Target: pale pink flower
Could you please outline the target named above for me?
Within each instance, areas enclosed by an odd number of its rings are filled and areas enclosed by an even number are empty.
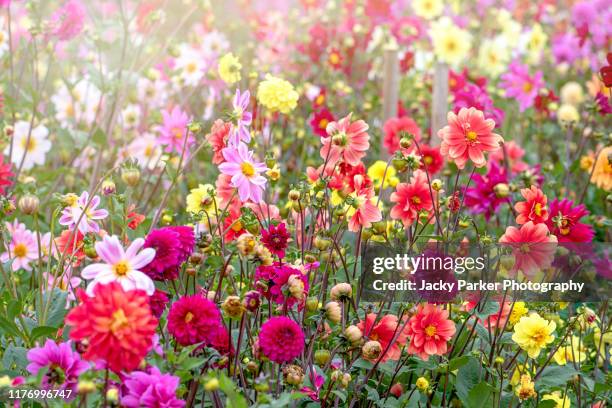
[[[0,257],[0,261],[4,263],[12,260],[11,267],[13,271],[24,269],[28,271],[32,269],[29,263],[36,261],[38,258],[38,248],[36,236],[33,232],[21,227],[22,223],[18,227],[13,230],[11,240],[8,246],[8,251],[3,253]]]
[[[110,214],[104,209],[97,209],[100,204],[100,197],[96,195],[93,197],[88,206],[89,198],[89,193],[85,190],[74,204],[63,209],[62,214],[59,220],[59,223],[72,229],[77,228],[84,235],[90,232],[99,232],[100,228],[96,221],[104,219]]]
[[[63,41],[68,41],[80,34],[83,29],[86,12],[84,5],[78,0],[69,0],[63,4],[61,8],[56,11],[51,18],[50,25],[52,29],[51,34]]]
[[[330,136],[321,139],[323,146],[321,147],[320,154],[322,158],[329,161],[329,163],[335,163],[341,159],[347,163],[354,166],[359,164],[369,148],[369,136],[367,132],[369,126],[362,120],[351,122],[351,113],[338,121],[330,122],[327,126],[326,132]]]
[[[260,173],[264,172],[268,169],[265,164],[260,162],[256,162],[253,156],[253,152],[248,150],[246,144],[240,142],[237,147],[228,147],[222,150],[222,154],[226,161],[218,166],[221,172],[231,176],[231,185],[238,189],[238,194],[241,201],[245,202],[249,199],[256,203],[261,202],[262,198],[262,194],[267,181]]]
[[[187,149],[195,141],[193,135],[187,129],[190,119],[188,115],[177,106],[176,106],[170,111],[162,111],[163,122],[161,126],[158,126],[159,138],[160,143],[166,145],[165,151],[170,152],[174,151],[178,153],[182,152],[184,145]],[[186,136],[188,140],[184,140]]]

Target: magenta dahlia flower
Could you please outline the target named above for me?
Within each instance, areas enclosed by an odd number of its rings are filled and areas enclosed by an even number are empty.
[[[166,307],[169,300],[168,295],[166,292],[156,289],[154,293],[149,297],[149,301],[152,313],[155,317],[159,318],[163,313]]]
[[[263,285],[258,285],[258,290],[263,296],[280,305],[287,305],[289,308],[301,300],[291,295],[291,291],[286,289],[289,281],[292,276],[296,277],[303,283],[303,293],[307,294],[309,289],[308,278],[299,270],[292,267],[285,263],[276,262],[275,264],[268,266],[261,265],[256,269],[255,276],[255,281],[263,283]]]
[[[474,186],[468,188],[465,192],[465,205],[473,214],[483,214],[488,221],[499,209],[503,204],[510,204],[510,199],[506,191],[502,189],[509,182],[504,168],[492,161],[489,169],[486,175],[483,175],[475,173],[472,178]]]
[[[179,385],[180,381],[179,377],[169,374],[162,374],[157,367],[152,367],[147,371],[136,371],[131,373],[123,382],[126,390],[121,398],[121,404],[127,408],[150,407],[181,408],[185,406],[185,401],[181,400],[176,397],[176,391]]]
[[[273,317],[263,324],[259,336],[259,346],[264,355],[272,361],[278,363],[285,363],[291,361],[300,355],[304,348],[304,333],[298,324],[289,318],[284,316]]]
[[[517,99],[521,113],[533,105],[540,90],[544,87],[543,74],[540,70],[532,76],[529,75],[529,69],[527,65],[521,64],[514,60],[509,66],[509,71],[501,76],[501,80],[500,87],[506,90],[506,97]]]
[[[153,230],[147,236],[143,247],[156,249],[155,258],[142,271],[155,280],[173,280],[178,278],[179,270],[182,263],[186,261],[193,251],[195,240],[194,232],[192,227],[184,226],[170,226]]]
[[[168,316],[168,330],[175,338],[178,343],[184,346],[191,345],[204,342],[211,345],[216,339],[216,335],[221,321],[221,315],[215,303],[199,295],[192,295],[190,296],[184,296],[172,304]]]
[[[276,255],[280,258],[284,258],[285,254],[285,250],[287,247],[287,243],[290,237],[289,233],[287,232],[285,223],[281,223],[277,226],[271,224],[268,229],[262,231],[262,237],[261,241],[268,250],[272,253]]]
[[[86,15],[86,10],[83,4],[78,0],[69,0],[63,4],[61,8],[56,11],[51,18],[50,25],[52,29],[51,34],[63,41],[68,41],[80,34],[83,29]]]
[[[560,243],[569,242],[578,242],[587,243],[592,241],[594,236],[594,231],[593,226],[580,222],[582,217],[589,215],[589,212],[583,204],[574,207],[573,201],[566,199],[561,200],[555,199],[550,203],[549,214],[546,224],[551,233],[555,235]]]
[[[44,368],[48,369],[42,378],[42,387],[47,390],[52,389],[69,390],[76,391],[76,387],[78,380],[78,376],[89,368],[89,364],[81,359],[80,354],[72,350],[70,341],[57,344],[52,339],[47,339],[44,346],[30,349],[27,354],[27,358],[30,363],[26,368],[33,376],[38,375],[39,371]]]
[[[220,164],[219,168],[223,174],[231,176],[231,183],[232,187],[237,188],[240,200],[244,202],[250,199],[254,202],[258,203],[262,201],[262,196],[267,180],[260,174],[267,170],[266,164],[260,162],[256,162],[253,156],[253,152],[248,150],[247,145],[241,142],[235,147],[228,147],[222,150],[223,157],[225,158],[226,162]]]

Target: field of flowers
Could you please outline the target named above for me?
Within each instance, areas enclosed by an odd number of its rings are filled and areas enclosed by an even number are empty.
[[[0,0],[0,406],[49,407],[480,407],[612,407],[611,267],[609,253],[612,198],[612,0],[448,0]],[[579,300],[556,293],[535,299],[499,290],[469,294],[419,292],[419,300],[403,300],[386,291],[379,300],[367,295],[365,252],[376,246],[417,254],[439,251],[453,259],[468,250],[490,254],[488,269],[524,282],[540,279],[576,267],[591,289]],[[409,280],[425,280],[413,270],[398,271]],[[436,279],[455,280],[441,271],[431,271]]]

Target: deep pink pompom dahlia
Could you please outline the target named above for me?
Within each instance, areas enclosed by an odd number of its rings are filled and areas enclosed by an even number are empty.
[[[278,363],[283,363],[288,362],[299,356],[302,352],[304,348],[304,333],[298,324],[289,318],[282,316],[270,318],[264,325],[262,325],[259,337],[259,346],[264,355],[272,361]]]

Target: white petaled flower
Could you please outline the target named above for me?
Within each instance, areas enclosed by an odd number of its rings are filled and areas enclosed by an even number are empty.
[[[13,148],[11,161],[18,167],[23,162],[23,169],[28,170],[32,168],[36,165],[44,165],[46,153],[51,149],[52,144],[47,138],[49,133],[47,128],[43,125],[37,126],[30,131],[30,123],[27,121],[19,121],[14,124],[13,143]],[[4,153],[8,155],[10,151],[10,145],[5,148]]]
[[[155,249],[149,248],[141,249],[145,241],[141,238],[134,240],[125,251],[117,236],[110,236],[106,235],[102,241],[95,244],[95,248],[98,255],[104,262],[92,264],[83,269],[81,276],[87,280],[91,280],[87,287],[86,292],[89,296],[92,296],[94,287],[98,284],[107,284],[111,282],[118,282],[122,286],[124,290],[144,290],[149,296],[153,294],[155,290],[155,285],[151,278],[139,270],[151,262],[155,256]]]
[[[190,86],[196,86],[204,76],[206,66],[204,58],[199,51],[189,46],[183,46],[181,49],[180,55],[176,60],[176,64],[175,66],[178,71],[180,77],[185,85]]]

